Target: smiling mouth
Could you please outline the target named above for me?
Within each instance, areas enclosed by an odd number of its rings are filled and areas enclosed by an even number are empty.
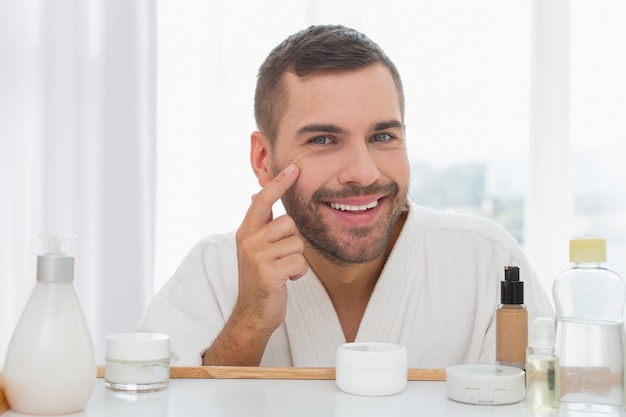
[[[365,211],[369,210],[379,205],[379,199],[372,202],[364,205],[351,205],[339,203],[332,202],[329,204],[332,209],[343,211],[358,212]]]

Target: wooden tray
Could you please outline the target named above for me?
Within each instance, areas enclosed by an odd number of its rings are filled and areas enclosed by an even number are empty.
[[[0,386],[0,415],[9,409],[9,407],[8,403],[5,397],[3,389]]]
[[[170,378],[231,379],[300,379],[323,380],[335,380],[335,368],[309,368],[287,367],[242,367],[220,366],[204,366],[190,367],[172,366],[170,369]],[[413,381],[445,381],[445,370],[441,369],[409,369],[408,374],[408,380]],[[98,366],[98,377],[104,377],[104,366]]]

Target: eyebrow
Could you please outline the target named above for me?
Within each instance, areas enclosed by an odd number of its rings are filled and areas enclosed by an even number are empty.
[[[297,134],[317,133],[322,132],[327,133],[344,134],[348,132],[344,129],[334,124],[313,123],[304,126],[297,130]],[[372,130],[377,131],[384,130],[392,128],[403,129],[404,127],[403,123],[397,120],[388,120],[390,121],[379,122],[374,125]]]
[[[312,123],[304,126],[302,128],[298,129],[297,134],[315,133],[319,132],[330,133],[342,134],[346,133],[346,130],[341,128],[338,126],[331,124]]]
[[[404,127],[403,123],[397,120],[390,120],[388,121],[380,122],[374,125],[374,126],[373,130],[376,131],[390,129],[396,128],[399,129],[403,129]]]

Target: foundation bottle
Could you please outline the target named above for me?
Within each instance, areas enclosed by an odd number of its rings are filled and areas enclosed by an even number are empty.
[[[513,366],[524,370],[526,361],[526,352],[528,341],[528,313],[524,303],[524,292],[523,282],[519,280],[519,268],[514,266],[507,266],[504,270],[505,280],[501,282],[501,304],[497,307],[496,314],[496,362],[500,365]]]

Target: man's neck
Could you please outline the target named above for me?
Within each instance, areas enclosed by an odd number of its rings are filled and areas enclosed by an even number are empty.
[[[330,261],[309,245],[305,248],[305,256],[309,264],[324,286],[331,300],[336,311],[347,341],[354,341],[362,318],[374,288],[406,220],[407,212],[405,211],[400,216],[393,231],[386,248],[379,257],[369,263],[343,265]]]

